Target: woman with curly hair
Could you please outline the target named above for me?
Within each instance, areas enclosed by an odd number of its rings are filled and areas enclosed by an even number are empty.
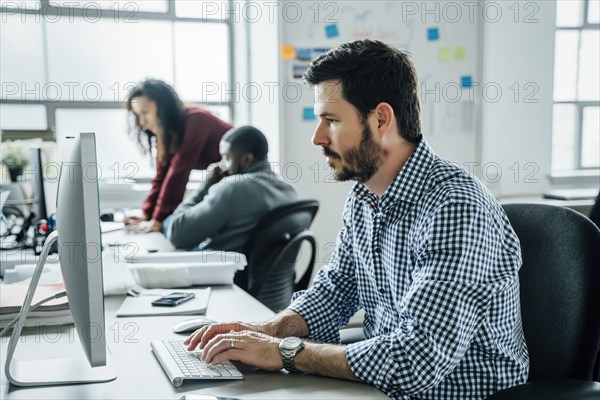
[[[127,230],[138,232],[147,232],[160,231],[164,220],[174,211],[183,198],[191,169],[205,169],[209,164],[220,161],[219,144],[221,138],[232,126],[218,118],[206,110],[196,107],[186,107],[172,87],[161,80],[147,79],[130,91],[127,97],[126,107],[135,117],[134,133],[145,152],[151,152],[155,149],[157,174],[152,181],[152,187],[142,207],[143,217],[128,217],[125,222]]]

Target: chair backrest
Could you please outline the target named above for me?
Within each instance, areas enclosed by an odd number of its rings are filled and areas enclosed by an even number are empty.
[[[585,216],[567,208],[538,204],[509,204],[503,206],[516,233],[520,240],[523,262],[520,272],[520,286],[521,308],[524,333],[530,356],[529,381],[555,379],[592,379],[595,360],[600,346],[600,230]]]
[[[263,216],[250,234],[249,239],[245,247],[245,252],[248,262],[246,269],[236,275],[235,282],[260,301],[274,311],[280,311],[289,305],[293,291],[307,288],[311,276],[316,254],[316,242],[313,234],[307,230],[312,222],[319,206],[318,200],[305,200],[278,207]],[[308,267],[299,282],[295,286],[295,266],[301,246],[306,241],[311,245],[311,253]]]

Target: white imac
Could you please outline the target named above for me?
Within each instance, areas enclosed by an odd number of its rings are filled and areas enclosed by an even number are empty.
[[[117,377],[106,346],[106,336],[104,306],[98,185],[95,138],[94,132],[68,135],[62,142],[56,212],[57,218],[57,229],[47,238],[34,274],[17,324],[14,328],[8,348],[5,370],[8,381],[19,386],[31,386],[111,381]],[[66,358],[27,360],[18,360],[14,355],[25,319],[31,307],[31,302],[50,248],[58,239],[59,255],[62,273],[72,315],[85,356]]]

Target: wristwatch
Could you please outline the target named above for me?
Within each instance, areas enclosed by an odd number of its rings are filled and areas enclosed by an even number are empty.
[[[303,340],[297,337],[286,337],[280,342],[279,347],[283,363],[283,368],[290,372],[295,372],[299,371],[295,368],[294,358],[300,351],[304,349],[304,344]]]

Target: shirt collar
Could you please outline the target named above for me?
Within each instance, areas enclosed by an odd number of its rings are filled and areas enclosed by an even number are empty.
[[[239,174],[244,174],[260,172],[270,172],[271,170],[271,166],[269,162],[267,161],[260,161],[255,163],[254,163],[239,172]]]
[[[423,136],[419,143],[402,168],[380,198],[375,194],[369,190],[361,183],[356,183],[352,189],[354,194],[359,201],[363,201],[370,205],[376,210],[383,210],[399,201],[411,203],[416,203],[421,196],[426,183],[428,174],[436,156]]]

